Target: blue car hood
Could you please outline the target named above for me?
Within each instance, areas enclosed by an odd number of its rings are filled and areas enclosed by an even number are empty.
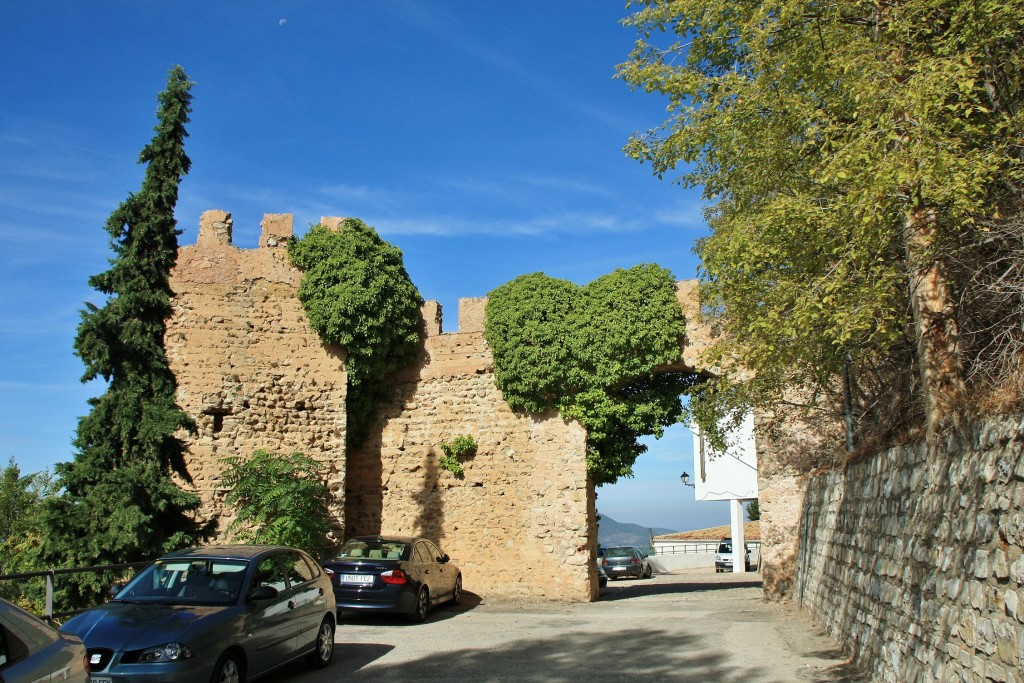
[[[232,608],[219,606],[193,606],[129,603],[114,601],[83,613],[68,621],[60,630],[81,637],[88,648],[109,648],[116,651],[126,651],[144,648],[168,642],[187,641],[187,631],[211,616],[211,621],[220,621],[216,615]]]

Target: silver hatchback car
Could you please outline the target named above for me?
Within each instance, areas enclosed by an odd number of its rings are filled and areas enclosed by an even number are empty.
[[[36,683],[40,681],[66,681],[70,683],[88,683],[89,677],[86,665],[86,650],[80,638],[58,632],[40,619],[5,600],[0,599],[0,680],[4,683]]]
[[[60,631],[81,637],[88,651],[92,683],[196,683],[200,681],[239,683],[264,674],[303,655],[312,667],[328,666],[334,651],[335,618],[332,588],[326,573],[310,556],[300,550],[278,546],[226,545],[194,548],[167,554],[141,571],[106,604],[87,611],[68,621]]]

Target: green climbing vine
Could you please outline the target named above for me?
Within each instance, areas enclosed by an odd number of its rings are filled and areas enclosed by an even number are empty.
[[[440,467],[451,472],[458,478],[462,478],[465,474],[461,463],[463,459],[469,458],[476,454],[477,444],[471,435],[461,435],[454,438],[451,442],[443,441],[438,445],[444,453],[439,459]]]
[[[661,436],[665,427],[677,422],[683,410],[681,397],[702,380],[689,373],[655,373],[655,369],[678,360],[685,322],[675,294],[675,281],[669,271],[654,264],[642,264],[629,269],[619,269],[584,286],[536,273],[521,276],[489,292],[484,335],[493,352],[497,385],[511,408],[533,412],[555,409],[565,418],[578,420],[588,431],[587,467],[596,485],[611,483],[624,476],[631,476],[634,460],[647,449],[637,439],[646,435]]]
[[[288,252],[293,264],[304,272],[298,291],[313,330],[326,342],[344,347],[348,355],[347,366],[349,385],[347,409],[349,443],[359,445],[367,436],[377,402],[387,398],[385,376],[407,364],[415,358],[419,343],[422,297],[405,270],[401,250],[381,239],[375,230],[358,219],[347,219],[340,230],[334,231],[322,225],[313,225],[304,237],[289,241]]]

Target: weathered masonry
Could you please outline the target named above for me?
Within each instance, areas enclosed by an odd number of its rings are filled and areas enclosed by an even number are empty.
[[[326,347],[310,329],[296,291],[302,274],[291,266],[284,247],[293,230],[291,214],[266,214],[257,250],[232,246],[232,218],[226,211],[206,211],[201,218],[198,244],[181,247],[171,279],[175,309],[166,334],[167,352],[179,386],[179,405],[197,420],[198,432],[188,443],[188,467],[203,502],[203,515],[220,517],[222,533],[230,522],[220,481],[221,457],[250,455],[258,449],[284,453],[300,451],[327,465],[335,505],[333,523],[339,536],[380,532],[424,535],[439,541],[463,570],[467,589],[482,595],[589,601],[596,593],[593,557],[596,547],[594,488],[586,472],[585,430],[553,413],[533,415],[511,412],[494,383],[491,353],[483,339],[485,299],[461,299],[458,332],[441,333],[441,307],[434,301],[423,305],[424,341],[416,364],[394,378],[394,401],[381,409],[371,435],[358,451],[346,451],[346,374],[344,349]],[[471,434],[479,446],[475,457],[465,463],[464,479],[438,467],[439,444],[462,434]],[[692,324],[676,370],[693,368],[709,334]],[[694,321],[693,282],[680,282],[678,295],[685,311]],[[337,228],[343,219],[323,218],[323,224]]]
[[[902,445],[848,464],[845,470],[809,477],[804,484],[796,578],[791,596],[850,650],[854,659],[882,681],[1024,681],[1024,418],[1007,416],[990,420],[967,435],[952,436],[942,443]]]

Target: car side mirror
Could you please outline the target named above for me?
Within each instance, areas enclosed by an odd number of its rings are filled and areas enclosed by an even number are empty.
[[[450,557],[446,554],[442,554],[441,556],[437,558],[437,561],[442,564],[447,563],[450,561]]]
[[[249,601],[253,601],[273,599],[279,596],[278,590],[272,586],[266,585],[260,585],[251,591],[247,599]]]
[[[124,586],[124,584],[120,582],[115,582],[108,591],[109,598],[115,598]]]

